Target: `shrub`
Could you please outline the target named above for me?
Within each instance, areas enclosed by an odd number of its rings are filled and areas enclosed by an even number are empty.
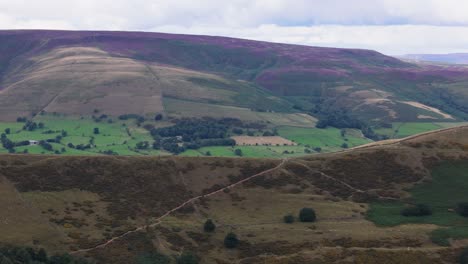
[[[424,204],[417,204],[419,205],[412,206],[405,208],[401,211],[401,215],[408,217],[413,216],[425,216],[432,215],[432,211],[429,206],[428,206]]]
[[[234,155],[241,156],[242,156],[242,150],[240,149],[235,149],[234,153],[236,154]]]
[[[295,220],[294,216],[290,214],[286,215],[283,217],[283,219],[284,223],[288,223],[289,224],[294,222]]]
[[[96,134],[100,134],[99,127],[98,129],[97,127],[93,129],[93,133]]]
[[[299,217],[300,221],[303,222],[314,222],[316,219],[316,214],[314,210],[315,209],[309,208],[303,208],[300,210]]]
[[[464,248],[462,252],[459,257],[459,263],[462,264],[468,264],[468,248]]]
[[[468,202],[462,202],[457,205],[457,209],[456,210],[459,215],[464,217],[468,217]]]
[[[203,227],[205,232],[213,232],[215,230],[216,226],[211,219],[209,219],[204,223],[204,227]]]
[[[177,258],[177,264],[198,264],[199,262],[199,260],[197,256],[190,252],[184,252],[178,257]]]
[[[239,243],[239,238],[238,240],[237,235],[231,232],[227,234],[224,240],[224,246],[227,248],[235,248],[237,247]]]

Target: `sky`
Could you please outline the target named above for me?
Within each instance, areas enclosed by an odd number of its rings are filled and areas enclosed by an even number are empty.
[[[227,1],[215,0],[16,0],[0,0],[0,29],[55,29],[78,30],[115,30],[161,32],[225,36],[268,41],[318,46],[373,49],[389,55],[396,55],[418,53],[445,53],[468,52],[468,0],[231,0]]]

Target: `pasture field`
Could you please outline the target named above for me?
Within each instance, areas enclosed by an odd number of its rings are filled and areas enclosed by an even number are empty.
[[[455,210],[458,203],[468,201],[468,194],[466,191],[468,187],[468,163],[447,162],[435,168],[432,172],[432,181],[420,184],[409,190],[411,197],[408,203],[413,204],[427,204],[432,210],[432,215],[419,217],[406,217],[401,215],[401,210],[408,206],[403,202],[386,202],[388,203],[376,202],[371,204],[368,214],[368,219],[382,226],[393,226],[410,223],[434,224],[442,227],[432,232],[432,238],[434,242],[441,244],[446,244],[448,238],[468,238],[468,218],[463,217],[456,213]]]
[[[434,130],[453,127],[463,125],[468,123],[466,122],[406,122],[404,123],[399,122],[392,123],[392,128],[379,128],[375,129],[376,134],[385,135],[391,138],[401,138],[429,131]]]
[[[58,136],[62,136],[60,143],[51,143],[53,150],[47,150],[38,145],[22,146],[15,147],[16,153],[46,154],[51,154],[56,153],[72,155],[96,155],[101,154],[106,151],[112,151],[119,155],[159,155],[168,153],[152,149],[151,148],[140,150],[135,147],[137,143],[143,141],[153,142],[153,140],[149,132],[135,124],[135,120],[124,120],[112,119],[112,121],[104,120],[100,122],[96,122],[90,118],[70,117],[46,115],[44,116],[38,116],[33,121],[37,123],[42,122],[44,127],[29,131],[21,129],[25,123],[0,123],[0,130],[3,134],[6,128],[10,128],[10,133],[6,136],[14,142],[29,140],[34,140],[38,141],[42,140],[53,139]],[[92,142],[94,147],[82,150],[68,146],[71,144],[76,147],[81,144],[86,145]],[[0,153],[7,153],[6,149],[0,146]],[[99,130],[98,134],[93,133],[95,128]],[[66,135],[64,137],[61,131],[65,131]]]
[[[323,129],[312,128],[290,127],[285,126],[277,128],[279,135],[301,145],[308,145],[313,148],[316,147],[320,147],[326,151],[333,151],[341,148],[342,144],[346,143],[348,147],[352,147],[372,142],[372,140],[366,138],[356,130],[350,129],[346,129],[343,137],[341,130],[336,128],[330,127]]]
[[[212,146],[208,147],[203,147],[197,150],[187,150],[179,155],[188,156],[208,156],[207,153],[208,151],[212,156],[229,157],[236,157],[235,150],[239,148],[242,152],[242,157],[263,158],[274,158],[289,157],[307,155],[304,146],[236,146],[232,147],[224,146]],[[315,153],[312,149],[310,153]]]

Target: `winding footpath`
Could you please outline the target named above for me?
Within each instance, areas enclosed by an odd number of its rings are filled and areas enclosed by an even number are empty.
[[[187,205],[196,201],[202,198],[209,197],[224,191],[225,190],[233,188],[250,180],[257,177],[262,176],[269,173],[279,169],[285,165],[288,160],[289,159],[285,158],[276,166],[271,168],[250,176],[232,184],[226,186],[210,193],[193,197],[174,208],[168,211],[164,214],[155,219],[155,222],[147,225],[140,226],[132,230],[126,232],[118,236],[112,238],[100,244],[90,248],[77,250],[69,253],[71,254],[75,254],[88,252],[96,249],[103,248],[115,241],[134,233],[159,225],[162,221],[165,218],[171,214]]]

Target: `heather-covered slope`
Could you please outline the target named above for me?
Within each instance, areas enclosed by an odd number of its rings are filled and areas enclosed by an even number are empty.
[[[213,92],[214,98],[202,98],[204,102],[279,112],[307,112],[318,116],[339,110],[346,110],[362,120],[393,121],[450,120],[447,116],[439,114],[438,110],[464,119],[468,112],[465,106],[468,99],[468,92],[463,87],[467,78],[467,69],[454,67],[418,66],[369,50],[327,48],[271,43],[220,37],[134,32],[52,31],[0,31],[0,75],[2,82],[0,86],[0,99],[4,102],[21,102],[29,105],[33,99],[41,104],[21,110],[34,112],[46,107],[55,96],[69,98],[92,88],[85,100],[78,100],[68,112],[87,114],[95,105],[102,105],[111,114],[115,114],[112,104],[118,103],[124,110],[142,113],[152,113],[160,111],[160,90],[167,90],[167,97],[183,94],[183,100],[200,101],[198,97],[192,98],[192,94],[201,95],[200,91],[185,90],[177,85],[178,91],[174,91],[163,76],[159,79],[152,67],[176,67],[188,70],[185,78],[196,85],[212,90],[202,92],[204,96]],[[107,56],[105,66],[108,73],[104,74],[104,84],[76,83],[81,78],[87,79],[84,73],[73,75],[57,72],[56,76],[44,77],[46,81],[33,84],[26,82],[34,72],[36,59],[56,53],[64,49],[75,49],[79,47],[97,50]],[[2,102],[3,112],[2,117],[15,115],[16,107]],[[28,98],[19,90],[21,85],[34,89],[38,95]],[[137,66],[129,68],[129,73],[121,72],[126,62]],[[208,72],[212,74],[208,81],[200,77],[201,72]],[[62,92],[67,83],[75,84],[75,88]],[[115,91],[113,87],[123,84],[119,78],[124,78],[123,86]],[[145,96],[145,103],[132,97]],[[50,110],[64,110],[60,107],[50,106]],[[62,70],[81,72],[73,67]],[[423,103],[423,107],[415,106],[414,102]],[[222,96],[213,89],[222,89]],[[157,85],[157,91],[147,92]],[[238,92],[242,96],[234,96],[231,92]],[[98,92],[93,90],[95,86],[101,87]],[[50,95],[41,96],[44,91]],[[126,102],[123,98],[133,98]],[[115,73],[122,73],[124,77],[119,76]],[[132,72],[139,67],[138,73]],[[225,79],[221,84],[219,78]]]

